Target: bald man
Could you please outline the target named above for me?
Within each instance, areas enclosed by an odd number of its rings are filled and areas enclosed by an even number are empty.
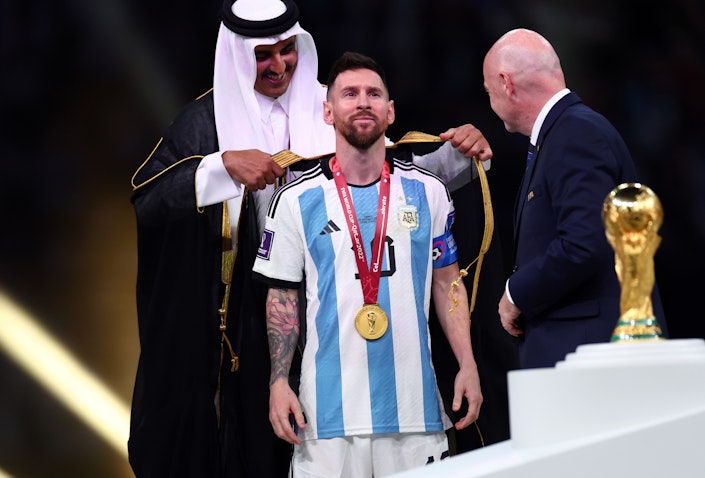
[[[602,204],[608,193],[620,183],[638,181],[635,165],[623,138],[607,119],[584,104],[578,95],[568,89],[559,58],[551,44],[536,31],[517,29],[506,33],[490,48],[483,62],[484,85],[493,110],[503,122],[506,130],[530,137],[526,168],[515,204],[513,268],[498,307],[503,328],[519,340],[520,367],[525,368],[551,367],[582,344],[609,342],[619,316],[620,287],[614,267],[614,253],[607,241],[601,217]],[[665,330],[665,321],[657,289],[653,288],[654,313]]]

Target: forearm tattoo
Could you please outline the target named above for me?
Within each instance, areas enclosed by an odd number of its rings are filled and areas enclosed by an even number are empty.
[[[287,289],[270,289],[266,304],[267,330],[271,363],[270,384],[280,377],[288,378],[291,362],[298,342],[299,332],[298,299],[297,294],[290,294]]]

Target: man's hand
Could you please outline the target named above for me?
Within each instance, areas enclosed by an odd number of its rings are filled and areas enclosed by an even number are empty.
[[[284,378],[280,378],[270,385],[270,406],[269,419],[275,433],[278,437],[292,444],[300,444],[301,442],[296,433],[290,420],[292,414],[297,425],[300,429],[304,429],[306,425],[299,401],[296,395]]]
[[[523,330],[519,327],[518,319],[521,314],[520,309],[516,307],[516,305],[512,304],[507,295],[506,290],[498,303],[498,311],[502,326],[509,334],[516,337],[523,334]]]
[[[466,124],[455,128],[451,128],[440,134],[440,138],[447,141],[462,154],[467,158],[477,156],[481,161],[485,161],[491,159],[493,155],[492,151],[488,142],[480,131],[476,127],[471,124]]]
[[[273,184],[277,177],[284,175],[284,170],[274,161],[270,155],[258,150],[246,150],[242,151],[226,151],[222,154],[223,164],[231,177],[249,189],[254,191],[264,189],[267,184]]]
[[[474,359],[472,362],[461,366],[454,383],[454,396],[452,404],[452,410],[457,412],[461,407],[463,397],[467,398],[468,406],[467,414],[455,423],[455,429],[461,430],[467,427],[477,420],[483,400],[480,384],[479,376]]]

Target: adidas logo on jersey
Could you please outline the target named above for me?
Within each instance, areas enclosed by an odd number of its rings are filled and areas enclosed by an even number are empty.
[[[329,220],[328,223],[319,234],[320,235],[330,234],[330,233],[339,231],[341,229],[331,220]]]

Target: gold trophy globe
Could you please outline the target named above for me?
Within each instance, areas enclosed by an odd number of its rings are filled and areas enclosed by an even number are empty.
[[[621,286],[620,307],[620,316],[610,342],[651,341],[664,339],[657,318],[653,315],[652,292],[655,282],[654,255],[661,241],[658,231],[663,221],[663,210],[660,201],[654,192],[648,187],[639,183],[623,183],[612,190],[604,200],[602,217],[606,230],[607,239],[615,253],[615,269]]]

